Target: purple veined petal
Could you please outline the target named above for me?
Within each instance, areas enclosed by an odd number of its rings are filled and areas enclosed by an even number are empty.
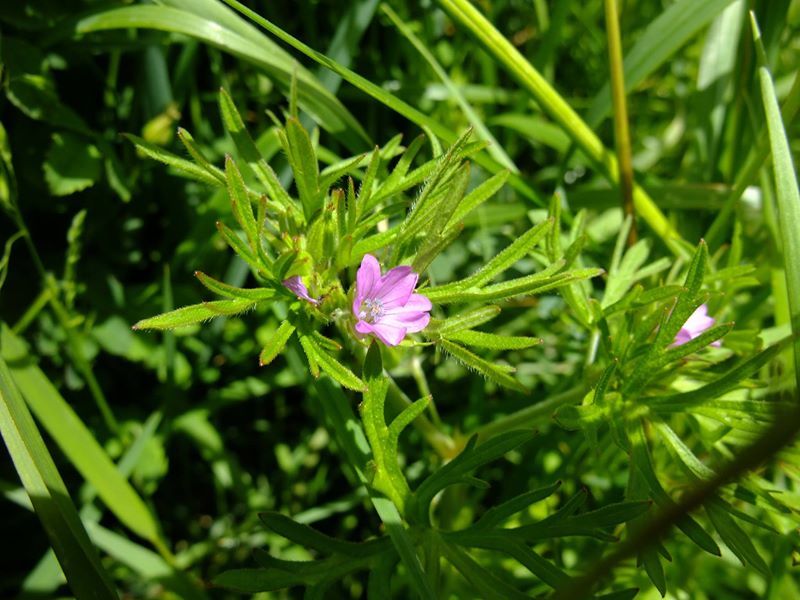
[[[301,276],[294,276],[282,281],[282,285],[294,293],[297,297],[305,300],[315,305],[319,305],[319,300],[311,297],[308,293],[307,287],[303,284]]]
[[[379,325],[387,325],[405,329],[407,333],[413,333],[421,331],[429,324],[430,316],[427,312],[415,312],[403,313],[388,315],[381,319]]]
[[[411,295],[408,301],[403,308],[405,310],[416,310],[426,312],[430,311],[432,308],[432,302],[424,295],[415,293]]]
[[[396,346],[403,340],[407,332],[405,327],[399,327],[382,323],[371,324],[364,321],[359,321],[356,325],[356,331],[362,334],[367,334],[372,333],[382,342],[386,345],[391,347]]]
[[[372,325],[363,320],[359,320],[355,326],[355,330],[359,333],[365,335],[372,333],[373,331]]]
[[[671,346],[675,347],[684,344],[700,335],[709,329],[716,323],[716,319],[708,316],[708,308],[706,304],[701,304],[685,322],[676,336]],[[714,347],[720,347],[721,343],[719,339],[709,344]]]
[[[407,327],[409,332],[413,332],[420,331],[426,327],[430,319],[430,315],[428,313],[432,307],[430,300],[426,297],[420,294],[413,294],[409,299],[405,306],[394,308],[387,310],[381,319],[381,322],[390,322]]]
[[[371,297],[375,297],[376,289],[379,285],[381,280],[381,273],[380,266],[376,258],[370,254],[365,254],[356,275],[356,289],[352,309],[355,316],[357,317],[362,303],[365,298]]]
[[[404,305],[408,300],[413,292],[418,280],[418,274],[414,273],[409,266],[400,266],[392,269],[385,274],[381,279],[379,287],[375,291],[375,297],[381,301],[385,309],[388,309]]]
[[[693,333],[692,337],[695,337],[701,333],[702,333],[714,325],[716,321],[714,318],[707,316],[707,305],[703,304],[697,308],[687,320],[682,327]]]
[[[691,333],[685,328],[681,328],[681,329],[676,336],[671,346],[678,346],[686,343],[690,341],[692,337]]]
[[[404,327],[397,327],[392,324],[388,324],[381,322],[373,325],[373,333],[385,344],[392,347],[398,345],[403,340],[408,330]]]

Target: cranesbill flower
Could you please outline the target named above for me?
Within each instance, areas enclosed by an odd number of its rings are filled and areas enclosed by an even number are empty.
[[[355,330],[361,334],[373,334],[382,342],[388,346],[397,346],[407,334],[420,331],[428,325],[430,318],[429,312],[432,307],[430,300],[423,295],[413,293],[418,281],[418,275],[408,266],[395,267],[382,276],[380,265],[374,256],[366,253],[357,272],[355,296],[352,307],[353,313],[357,319]]]
[[[697,337],[715,324],[716,320],[712,317],[707,316],[708,308],[706,304],[702,304],[696,309],[683,325],[676,336],[672,346],[679,346]],[[720,347],[721,343],[718,340],[711,343],[711,346]]]
[[[294,276],[282,281],[282,285],[294,293],[297,297],[305,300],[315,305],[319,305],[319,300],[311,297],[310,296],[306,287],[303,283],[301,276]]]

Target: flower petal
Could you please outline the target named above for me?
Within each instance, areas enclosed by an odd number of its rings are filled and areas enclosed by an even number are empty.
[[[356,275],[356,290],[352,307],[353,313],[357,317],[362,303],[365,298],[374,298],[381,280],[381,273],[380,266],[376,258],[370,254],[365,254]]]
[[[401,327],[406,329],[406,333],[414,333],[423,330],[429,323],[430,319],[430,315],[425,312],[411,311],[411,312],[388,315],[381,319],[380,325],[384,325],[396,327]]]
[[[303,284],[301,276],[294,276],[282,281],[282,285],[294,293],[299,298],[303,299],[316,305],[319,304],[319,300],[312,298],[308,293],[307,287]]]
[[[691,333],[693,338],[704,332],[715,324],[716,320],[714,318],[706,316],[708,309],[706,304],[701,304],[692,314],[683,325],[683,328],[687,330]]]
[[[386,345],[391,347],[396,346],[402,341],[406,334],[406,328],[402,326],[391,325],[382,323],[371,324],[364,321],[359,321],[356,325],[356,331],[362,334],[372,333],[382,342]]]
[[[355,329],[358,333],[366,335],[373,332],[373,328],[372,325],[363,320],[359,320],[355,325]]]
[[[388,324],[381,322],[373,325],[373,332],[382,342],[388,346],[396,346],[403,340],[408,330],[404,327],[397,327],[392,324]]]
[[[381,301],[385,310],[405,305],[417,284],[418,274],[414,273],[409,266],[400,266],[392,269],[383,276],[377,289],[375,297]]]
[[[690,341],[693,337],[690,332],[685,328],[681,328],[681,329],[676,336],[671,346],[678,346],[686,343]]]

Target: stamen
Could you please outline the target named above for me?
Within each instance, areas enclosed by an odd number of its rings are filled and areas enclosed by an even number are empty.
[[[362,309],[359,314],[359,318],[363,319],[369,323],[375,323],[383,316],[384,310],[382,301],[378,299],[368,299],[363,300]]]

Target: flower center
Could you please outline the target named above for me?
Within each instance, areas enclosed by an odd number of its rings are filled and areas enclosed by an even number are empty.
[[[384,315],[384,309],[382,301],[378,299],[370,299],[368,298],[363,301],[359,317],[360,318],[369,323],[375,323]]]

